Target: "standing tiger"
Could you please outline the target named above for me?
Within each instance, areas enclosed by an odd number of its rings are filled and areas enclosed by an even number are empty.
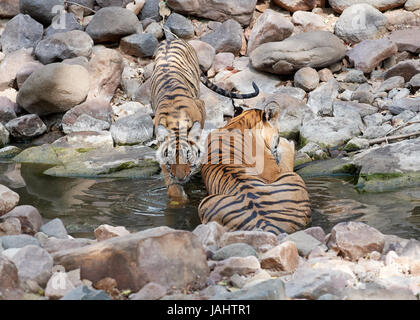
[[[155,114],[154,121],[155,134],[159,147],[157,155],[163,174],[169,197],[174,200],[184,202],[187,198],[182,186],[194,174],[200,170],[201,149],[199,142],[206,116],[205,106],[203,101],[199,98],[200,94],[200,80],[208,87],[219,94],[236,99],[244,99],[257,96],[259,92],[258,87],[253,83],[255,93],[245,94],[238,94],[226,91],[212,84],[200,70],[197,56],[194,48],[187,42],[180,39],[162,42],[156,53],[155,66],[151,80],[152,108]]]
[[[199,214],[203,224],[214,220],[229,230],[262,230],[277,234],[285,232],[290,233],[306,227],[311,220],[311,212],[309,199],[304,182],[300,176],[293,171],[294,159],[294,144],[283,138],[279,138],[276,122],[280,115],[279,107],[274,103],[270,103],[262,110],[249,110],[234,118],[223,128],[214,131],[208,136],[207,159],[201,170],[203,180],[209,194],[199,205]]]

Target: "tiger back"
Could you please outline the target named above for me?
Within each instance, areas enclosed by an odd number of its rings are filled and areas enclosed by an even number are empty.
[[[300,176],[293,171],[294,159],[294,144],[278,136],[278,131],[275,125],[279,112],[267,109],[265,110],[249,110],[234,118],[223,128],[211,133],[208,138],[207,155],[207,163],[203,165],[201,173],[209,195],[203,199],[199,206],[199,215],[203,223],[215,221],[224,226],[229,230],[261,230],[278,234],[284,232],[290,233],[302,229],[311,222],[311,212],[309,198],[304,182]]]
[[[199,98],[200,72],[197,56],[194,49],[186,42],[182,40],[174,40],[161,43],[156,53],[155,66],[151,80],[151,86],[152,108],[155,114],[154,122],[155,132],[159,147],[157,156],[160,163],[170,198],[180,201],[187,198],[180,184],[185,183],[193,174],[199,171],[198,160],[200,154],[199,140],[206,116],[204,102]]]

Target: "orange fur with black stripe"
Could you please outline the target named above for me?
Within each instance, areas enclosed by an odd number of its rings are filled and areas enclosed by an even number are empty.
[[[157,154],[161,167],[170,198],[182,202],[188,198],[181,186],[194,174],[200,170],[201,149],[199,142],[206,115],[204,102],[200,98],[200,81],[217,93],[236,98],[249,98],[258,95],[258,89],[254,83],[255,92],[250,94],[239,94],[228,92],[212,84],[202,73],[199,67],[198,59],[194,48],[183,40],[177,39],[175,40],[162,42],[155,55],[155,67],[151,79],[151,87],[152,107],[155,113],[154,122],[155,132],[159,148]]]
[[[272,104],[264,110],[249,110],[234,118],[222,129],[217,130],[208,136],[207,163],[201,168],[202,177],[209,194],[199,205],[199,214],[203,223],[215,221],[223,225],[229,230],[260,230],[272,232],[276,234],[284,232],[291,233],[307,226],[311,220],[311,212],[309,198],[304,182],[300,176],[293,171],[294,159],[294,144],[278,136],[277,120],[280,111]],[[235,158],[242,161],[235,161]]]

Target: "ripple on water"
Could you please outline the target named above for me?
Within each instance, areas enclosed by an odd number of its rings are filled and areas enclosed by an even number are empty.
[[[20,194],[20,204],[29,204],[38,208],[45,219],[52,219],[58,217],[62,219],[71,235],[78,237],[92,237],[93,230],[101,224],[119,225],[124,226],[131,231],[138,231],[164,225],[179,229],[192,230],[200,223],[197,212],[198,203],[207,195],[200,177],[196,177],[186,185],[186,191],[190,198],[190,202],[184,206],[176,207],[168,207],[168,198],[162,177],[156,176],[146,179],[97,179],[99,180],[55,177],[41,175],[47,167],[30,165],[10,164],[0,164],[0,183],[5,184]],[[320,177],[305,180],[310,197],[313,213],[313,226],[321,226],[327,233],[336,223],[352,220],[365,222],[387,234],[394,234],[407,238],[420,238],[420,188],[405,189],[393,192],[370,194],[357,192],[350,180]]]

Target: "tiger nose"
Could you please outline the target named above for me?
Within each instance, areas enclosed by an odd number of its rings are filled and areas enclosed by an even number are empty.
[[[189,176],[190,172],[190,168],[188,164],[173,164],[175,165],[171,165],[171,170],[172,176],[176,177],[178,180],[182,181],[186,179]]]

